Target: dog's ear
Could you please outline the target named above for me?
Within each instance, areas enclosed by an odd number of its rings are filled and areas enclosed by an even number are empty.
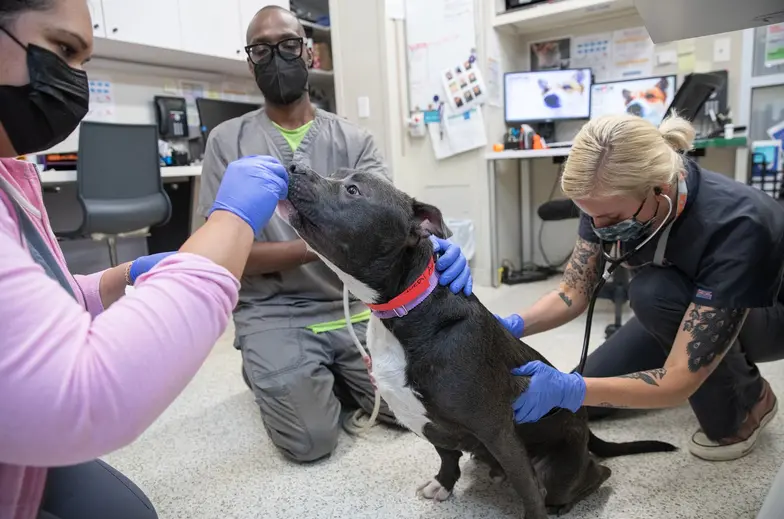
[[[667,89],[669,85],[669,83],[668,78],[664,77],[657,83],[657,87],[661,89],[663,91]]]
[[[622,95],[627,103],[631,101],[633,99],[631,91],[625,89],[622,91]]]
[[[413,207],[415,223],[419,228],[427,233],[446,240],[452,236],[452,231],[445,225],[441,211],[437,207],[414,200]]]

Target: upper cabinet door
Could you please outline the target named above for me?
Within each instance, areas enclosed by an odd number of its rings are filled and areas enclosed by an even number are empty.
[[[182,48],[182,41],[179,22],[180,12],[178,0],[102,0],[105,25],[107,38],[165,48],[178,49]]]
[[[88,0],[88,6],[92,20],[94,36],[103,38],[106,37],[106,31],[104,19],[103,8],[101,0]]]
[[[224,0],[188,0],[181,3],[180,21],[183,38],[183,50],[196,53],[231,58],[242,58],[243,52],[238,35],[244,30],[240,28],[239,14],[235,3]]]

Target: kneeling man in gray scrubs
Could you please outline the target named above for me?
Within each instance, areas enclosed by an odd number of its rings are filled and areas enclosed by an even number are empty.
[[[347,330],[343,310],[343,285],[283,220],[275,216],[257,237],[241,281],[240,300],[234,314],[236,333],[235,346],[242,351],[244,378],[254,392],[268,436],[287,458],[301,462],[313,461],[330,454],[336,446],[341,425],[341,402],[370,414],[374,404],[374,391],[363,361]],[[325,176],[343,168],[359,169],[391,177],[369,133],[346,120],[312,106],[308,92],[308,68],[313,59],[301,24],[291,12],[273,5],[259,11],[247,31],[248,62],[266,102],[263,108],[217,126],[208,137],[202,172],[199,211],[205,218],[212,205],[227,164],[247,155],[271,155],[288,167],[292,162],[307,165]],[[364,343],[369,309],[352,297],[351,308],[353,325],[359,339]],[[383,401],[378,419],[394,424],[394,418]],[[464,255],[444,253],[442,258],[458,256],[456,261],[465,262]],[[464,275],[452,284],[460,282],[466,283]]]

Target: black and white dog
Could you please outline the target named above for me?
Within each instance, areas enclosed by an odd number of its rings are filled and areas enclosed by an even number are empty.
[[[675,450],[671,444],[649,441],[614,444],[597,439],[589,430],[584,408],[576,414],[558,409],[534,424],[516,425],[510,404],[529,383],[528,377],[514,377],[509,371],[532,360],[546,361],[543,356],[507,332],[475,296],[455,295],[437,282],[429,233],[444,238],[450,235],[437,208],[416,201],[379,176],[361,171],[341,170],[328,179],[302,165],[290,166],[289,200],[278,205],[278,212],[340,278],[354,295],[369,305],[374,314],[368,326],[367,344],[372,360],[372,375],[381,395],[401,423],[434,445],[442,461],[438,474],[419,489],[425,497],[441,501],[447,499],[460,475],[459,460],[464,451],[489,465],[491,478],[507,478],[522,499],[528,519],[543,519],[550,513],[563,513],[595,490],[610,476],[610,469],[597,463],[592,454],[603,457]]]

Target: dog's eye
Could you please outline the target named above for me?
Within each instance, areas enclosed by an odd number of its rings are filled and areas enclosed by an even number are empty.
[[[357,186],[353,185],[349,185],[347,186],[346,187],[346,191],[351,195],[355,196],[360,194],[360,192]]]

